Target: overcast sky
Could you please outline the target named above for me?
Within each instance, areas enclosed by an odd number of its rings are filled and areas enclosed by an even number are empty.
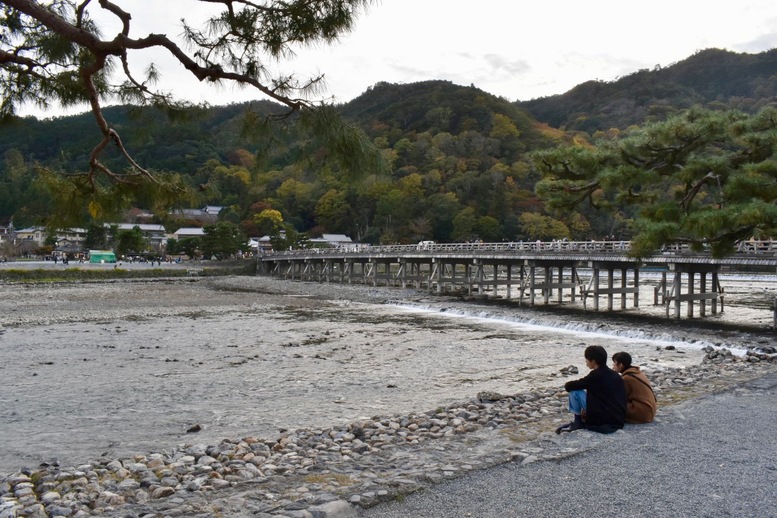
[[[325,72],[327,83],[326,97],[333,97],[336,102],[347,102],[378,82],[407,83],[441,78],[462,85],[471,85],[513,101],[564,93],[579,83],[593,79],[609,81],[643,68],[664,67],[688,57],[696,51],[712,47],[754,53],[777,47],[777,2],[773,0],[655,0],[651,2],[631,2],[620,0],[595,0],[584,2],[567,0],[523,2],[514,0],[383,0],[358,19],[355,30],[332,47],[300,50],[297,60],[281,64],[281,70],[306,76]],[[151,32],[162,32],[171,37],[180,35],[180,17],[195,21],[215,6],[185,0],[113,0],[134,15],[132,36],[139,37]],[[187,72],[173,61],[153,57],[163,68],[164,81],[160,86],[190,100],[219,105],[260,97],[250,91],[205,86],[187,76]],[[132,57],[135,67],[145,66],[150,56]]]

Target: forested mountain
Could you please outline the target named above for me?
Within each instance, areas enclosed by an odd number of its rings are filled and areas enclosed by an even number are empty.
[[[167,122],[160,113],[147,109],[112,107],[104,114],[121,133],[125,144],[138,162],[153,170],[170,171],[182,174],[200,195],[198,203],[228,206],[225,217],[253,236],[267,231],[255,217],[266,209],[276,210],[298,230],[311,233],[340,232],[371,242],[412,242],[418,240],[513,239],[522,232],[518,219],[525,212],[541,212],[543,206],[532,191],[535,179],[525,152],[554,146],[568,138],[562,133],[538,123],[512,103],[472,87],[462,87],[439,80],[406,85],[378,84],[350,103],[337,107],[342,116],[364,130],[388,162],[390,172],[382,175],[369,170],[346,176],[325,160],[327,152],[281,124],[274,133],[254,141],[242,135],[246,107],[258,112],[261,117],[276,109],[270,102],[218,107]],[[12,218],[16,226],[32,224],[47,211],[46,195],[32,181],[31,169],[36,162],[70,173],[84,167],[99,135],[89,114],[42,121],[30,118],[0,128],[0,155],[4,158],[0,174],[0,217],[4,222]]]
[[[614,128],[620,130],[652,120],[663,120],[667,115],[698,105],[715,108],[725,107],[752,113],[767,105],[777,103],[777,49],[755,54],[738,53],[717,49],[706,49],[684,60],[664,68],[644,69],[614,81],[588,81],[563,94],[516,103],[538,120],[569,131],[584,131],[592,134]]]
[[[250,108],[262,116],[281,111],[279,106],[265,100],[251,103],[216,107],[205,111],[191,110],[179,113],[171,122],[164,113],[153,109],[119,106],[104,108],[104,115],[131,149],[136,160],[156,170],[194,171],[209,159],[225,160],[225,153],[240,143],[240,119],[245,110]],[[92,112],[79,115],[39,120],[33,117],[23,118],[0,126],[0,156],[11,150],[17,150],[28,160],[61,167],[66,171],[82,170],[88,162],[89,156],[100,136]],[[122,167],[118,156],[107,161],[109,166]]]
[[[753,110],[774,101],[777,90],[777,50],[752,56],[708,49],[668,68],[640,71],[612,83],[587,82],[562,95],[520,103],[511,102],[478,89],[438,80],[407,84],[378,83],[351,102],[335,107],[344,118],[360,128],[381,152],[389,166],[386,173],[367,170],[346,173],[328,161],[326,149],[282,121],[270,132],[251,138],[256,121],[281,109],[271,102],[258,102],[182,112],[171,120],[153,109],[122,106],[104,109],[105,117],[121,134],[126,147],[144,168],[181,175],[198,196],[190,204],[226,206],[221,217],[238,225],[248,237],[267,234],[269,220],[261,215],[276,211],[286,225],[315,237],[323,232],[344,233],[360,241],[374,243],[412,243],[420,240],[459,241],[479,239],[490,241],[565,237],[584,239],[609,235],[628,237],[628,225],[585,206],[570,212],[555,212],[535,195],[535,185],[540,177],[528,156],[530,152],[576,143],[588,148],[600,131],[623,129],[698,104]],[[91,114],[42,120],[27,118],[0,126],[0,225],[12,220],[17,227],[45,222],[52,207],[47,192],[34,181],[36,163],[65,172],[82,171],[100,136]],[[172,222],[164,211],[156,219],[173,230],[183,222]],[[133,206],[150,209],[143,199],[135,199]],[[123,167],[118,155],[108,166]],[[255,113],[257,118],[245,118],[246,109]]]

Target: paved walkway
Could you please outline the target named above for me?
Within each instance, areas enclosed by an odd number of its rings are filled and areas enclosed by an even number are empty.
[[[727,392],[690,401],[665,409],[654,424],[631,426],[608,437],[585,431],[562,435],[558,446],[581,452],[560,460],[522,464],[511,463],[475,473],[407,497],[403,500],[361,511],[358,516],[373,518],[442,517],[504,518],[509,517],[608,516],[629,517],[777,517],[777,372]]]

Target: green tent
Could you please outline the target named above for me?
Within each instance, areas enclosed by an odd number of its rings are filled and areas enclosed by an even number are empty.
[[[90,250],[89,254],[90,256],[90,263],[116,263],[116,257],[114,252],[110,251]]]

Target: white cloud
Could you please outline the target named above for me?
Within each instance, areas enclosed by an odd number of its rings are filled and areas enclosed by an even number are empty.
[[[777,46],[777,4],[772,0],[741,0],[727,3],[698,0],[655,0],[647,4],[614,0],[535,2],[507,2],[503,0],[481,0],[477,3],[461,0],[383,0],[358,21],[354,31],[333,47],[300,49],[296,60],[280,63],[278,69],[305,77],[324,72],[329,89],[327,94],[340,102],[349,101],[379,81],[406,83],[442,78],[466,85],[472,83],[488,92],[513,100],[563,93],[581,82],[592,79],[611,80],[638,70],[677,62],[704,48],[716,47],[749,52],[760,52]],[[219,6],[190,0],[115,0],[132,14],[138,36],[154,31],[179,36],[181,15],[194,20]],[[214,89],[189,77],[187,72],[170,58],[162,58],[164,87],[187,99],[221,104],[261,97],[249,90]],[[132,61],[143,67],[150,58]]]

